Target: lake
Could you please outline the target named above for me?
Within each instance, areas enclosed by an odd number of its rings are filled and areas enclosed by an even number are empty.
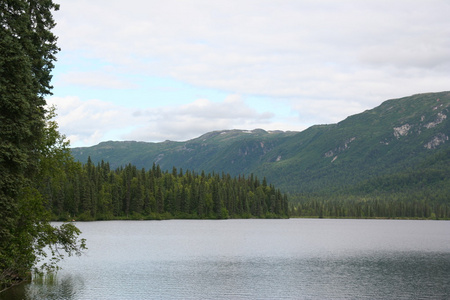
[[[253,219],[249,220],[179,220],[157,221],[110,221],[77,223],[87,241],[89,250],[81,257],[65,258],[55,284],[23,284],[0,295],[0,299],[446,299],[450,298],[450,221],[314,219],[263,220]]]

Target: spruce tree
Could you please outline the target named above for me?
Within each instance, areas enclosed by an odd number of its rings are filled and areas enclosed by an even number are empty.
[[[57,51],[56,38],[51,31],[55,25],[52,12],[60,7],[50,0],[9,0],[0,2],[0,181],[0,288],[22,280],[39,258],[40,255],[44,255],[43,248],[50,244],[58,244],[70,253],[77,253],[84,247],[84,243],[77,245],[76,238],[80,231],[71,224],[55,228],[48,223],[49,215],[45,208],[44,199],[37,189],[38,182],[45,172],[46,155],[52,152],[54,138],[60,137],[52,125],[48,126],[46,116],[52,113],[45,110],[45,97],[51,93],[51,72]]]

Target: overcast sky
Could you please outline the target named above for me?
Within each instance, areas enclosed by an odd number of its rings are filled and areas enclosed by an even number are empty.
[[[60,131],[70,139],[72,146],[90,146],[106,140],[131,140],[155,142],[167,140],[184,141],[214,130],[230,129],[303,130],[312,125],[335,123],[349,116],[377,106],[386,100],[420,93],[450,90],[450,1],[378,0],[331,1],[275,0],[178,0],[151,1],[147,0],[64,0],[55,16],[57,26],[54,30],[61,50],[53,74],[54,95],[46,101],[56,105]]]

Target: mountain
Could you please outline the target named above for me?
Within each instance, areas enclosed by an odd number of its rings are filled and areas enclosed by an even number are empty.
[[[187,170],[204,171],[208,173],[224,171],[233,175],[244,174],[249,174],[262,162],[267,154],[287,139],[294,136],[298,132],[268,131],[256,129],[251,131],[243,130],[228,130],[209,132],[197,138],[184,142],[167,141],[159,143],[136,142],[132,141],[119,142],[107,141],[91,147],[73,148],[72,153],[77,161],[86,162],[90,155],[93,162],[108,161],[113,169],[130,163],[140,168],[151,168],[154,163],[159,164],[162,170],[170,170],[173,166]]]
[[[260,177],[266,177],[267,181],[292,194],[319,193],[333,193],[344,191],[379,190],[378,184],[388,185],[402,178],[409,178],[409,182],[419,175],[437,177],[429,184],[439,186],[448,181],[450,149],[450,92],[416,94],[398,99],[387,100],[377,107],[349,117],[337,124],[317,125],[300,132],[265,131],[260,129],[250,131],[240,130],[226,130],[207,133],[197,138],[184,142],[167,141],[159,143],[133,142],[103,142],[95,146],[72,149],[73,157],[85,163],[90,155],[93,162],[108,161],[113,168],[131,163],[137,167],[149,169],[155,163],[160,165],[161,169],[170,170],[174,165],[179,169],[212,172],[223,172],[235,175],[252,173]]]

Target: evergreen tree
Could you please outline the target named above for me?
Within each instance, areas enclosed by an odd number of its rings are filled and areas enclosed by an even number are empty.
[[[51,72],[57,51],[56,38],[51,31],[55,24],[51,13],[59,7],[50,0],[10,0],[0,2],[0,183],[0,287],[24,278],[31,268],[44,253],[43,249],[46,245],[59,244],[70,253],[79,251],[85,244],[77,245],[75,240],[79,232],[71,223],[54,229],[49,223],[49,215],[46,209],[45,200],[37,189],[48,174],[55,174],[57,170],[50,170],[52,161],[57,164],[59,146],[65,146],[57,143],[63,139],[55,129],[54,124],[46,122],[49,115],[45,108],[46,103],[44,97],[50,93]]]

